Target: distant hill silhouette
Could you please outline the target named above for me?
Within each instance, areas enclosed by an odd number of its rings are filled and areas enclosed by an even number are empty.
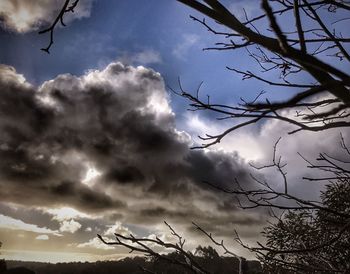
[[[5,260],[0,260],[0,274],[36,274],[35,272],[25,267],[21,266],[8,269]]]
[[[36,274],[35,272],[25,267],[14,267],[16,268],[12,268],[0,273],[1,274]]]
[[[156,273],[173,274],[188,274],[193,273],[182,267],[160,260],[150,260],[149,258],[141,257],[128,258],[130,257],[117,261],[99,261],[91,263],[87,262],[58,263],[56,264],[32,262],[11,261],[7,261],[9,271],[15,270],[16,268],[20,271],[31,271],[29,272],[4,272],[0,274],[86,274],[90,273],[97,274],[109,274],[113,273],[124,274],[142,274],[146,273],[140,268],[142,267]],[[238,259],[230,257],[219,257],[212,258],[196,257],[196,260],[206,269],[211,273],[216,274],[238,274]],[[261,273],[261,264],[257,261],[250,261],[246,260],[244,267],[244,274],[256,274]],[[171,253],[167,256],[178,256],[178,254]]]

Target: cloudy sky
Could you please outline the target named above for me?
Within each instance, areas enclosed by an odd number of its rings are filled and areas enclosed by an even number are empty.
[[[279,153],[285,158],[292,191],[302,195],[313,195],[313,187],[301,187],[305,164],[297,154],[298,150],[312,160],[322,151],[333,153],[339,138],[339,130],[316,134],[304,133],[288,136],[288,126],[277,122],[267,122],[244,129],[228,136],[219,144],[209,149],[194,150],[190,148],[199,142],[197,135],[221,132],[230,122],[217,120],[209,113],[187,112],[187,101],[170,92],[168,87],[178,88],[178,76],[186,90],[194,90],[203,81],[202,93],[208,94],[218,102],[237,103],[241,97],[252,99],[260,91],[271,88],[253,81],[244,81],[224,68],[229,65],[257,69],[243,52],[208,52],[201,49],[213,45],[218,39],[188,17],[197,13],[173,0],[124,1],[82,0],[74,13],[66,15],[67,28],[57,28],[50,56],[41,50],[49,41],[48,35],[38,35],[38,31],[52,22],[63,1],[56,0],[3,0],[0,4],[0,160],[0,239],[3,243],[1,255],[8,259],[44,261],[67,261],[113,259],[125,256],[127,249],[106,247],[95,237],[98,233],[109,239],[113,239],[113,233],[132,234],[142,237],[160,236],[171,241],[170,233],[162,221],[166,221],[186,238],[189,250],[209,240],[194,231],[191,221],[196,222],[218,238],[223,240],[238,254],[248,256],[232,239],[235,228],[248,243],[255,243],[268,217],[263,210],[241,211],[233,197],[215,190],[202,182],[206,180],[223,187],[230,186],[235,178],[248,187],[252,184],[250,162],[265,163],[271,160],[272,145],[282,135]],[[241,1],[225,1],[239,17],[243,16],[242,7],[252,16],[258,12],[255,0]],[[274,172],[262,175],[277,185],[280,181]],[[272,90],[271,98],[279,99],[286,95]]]

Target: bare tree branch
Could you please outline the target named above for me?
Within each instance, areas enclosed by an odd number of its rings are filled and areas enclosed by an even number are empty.
[[[66,0],[60,11],[58,15],[54,21],[51,25],[51,26],[43,30],[39,31],[39,34],[43,34],[49,32],[50,34],[50,40],[48,45],[46,48],[42,48],[41,50],[47,52],[49,55],[50,53],[50,49],[54,42],[54,31],[56,26],[58,22],[60,22],[62,26],[66,26],[63,20],[64,14],[70,12],[74,12],[75,7],[78,5],[79,1],[80,0],[75,0],[69,7],[71,0]]]

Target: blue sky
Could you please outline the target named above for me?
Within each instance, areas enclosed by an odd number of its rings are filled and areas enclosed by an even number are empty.
[[[56,261],[109,259],[125,256],[127,250],[106,248],[96,237],[97,232],[110,239],[112,232],[131,233],[144,237],[160,237],[171,240],[162,222],[166,220],[188,239],[189,248],[208,244],[208,240],[193,232],[190,221],[197,221],[220,238],[227,240],[234,251],[245,256],[251,256],[231,241],[233,229],[237,229],[248,243],[255,243],[268,217],[264,211],[240,211],[232,202],[232,198],[208,189],[200,183],[209,179],[226,186],[236,177],[249,186],[250,161],[266,162],[271,159],[272,145],[282,135],[281,153],[288,162],[288,175],[292,185],[291,189],[302,195],[315,195],[317,187],[300,188],[301,178],[307,171],[297,152],[302,151],[313,160],[320,151],[335,152],[332,144],[339,136],[339,131],[317,134],[305,133],[288,136],[289,125],[278,122],[265,122],[242,130],[229,136],[216,146],[206,150],[190,150],[198,135],[223,131],[231,121],[218,122],[211,113],[187,112],[188,102],[170,91],[168,87],[178,90],[178,77],[187,91],[194,91],[203,80],[201,95],[205,98],[208,93],[215,102],[230,104],[239,102],[240,98],[252,99],[262,90],[268,91],[269,98],[279,100],[296,91],[270,87],[257,81],[242,81],[241,77],[225,69],[226,65],[243,70],[260,71],[244,49],[233,51],[202,51],[222,40],[188,17],[192,15],[202,18],[198,13],[173,0],[81,0],[75,14],[66,15],[67,26],[55,28],[54,44],[49,55],[39,49],[49,44],[48,34],[39,35],[38,31],[51,22],[60,6],[60,1],[37,0],[19,1],[16,8],[7,0],[0,3],[0,16],[3,20],[0,30],[0,114],[0,154],[5,160],[0,163],[0,185],[2,189],[0,207],[0,229],[4,256],[10,259]],[[256,0],[223,1],[240,18],[243,6],[250,16],[260,11]],[[263,176],[278,186],[279,178],[272,170]],[[306,83],[312,80],[306,76],[297,76]],[[273,72],[266,77],[273,79],[280,73]],[[284,20],[284,27],[295,26]]]
[[[200,82],[204,80],[204,89],[206,93],[212,93],[215,97],[224,101],[239,100],[244,88],[244,95],[251,99],[256,93],[255,86],[247,81],[242,84],[240,77],[225,69],[226,64],[240,67],[248,64],[248,60],[242,57],[242,53],[231,53],[212,51],[202,51],[203,48],[214,45],[218,40],[217,36],[212,35],[202,26],[190,20],[189,15],[195,15],[202,16],[179,3],[169,0],[164,1],[150,0],[146,5],[136,1],[111,1],[101,0],[93,2],[93,9],[89,18],[85,18],[71,22],[66,28],[60,28],[55,31],[55,43],[49,56],[38,49],[47,45],[48,41],[48,35],[38,35],[36,31],[24,34],[16,34],[2,30],[0,35],[2,42],[0,56],[0,62],[14,66],[19,73],[23,73],[31,83],[39,84],[62,73],[68,73],[80,75],[91,69],[101,68],[112,61],[119,60],[136,65],[145,65],[160,72],[168,85],[176,89],[178,88],[177,80],[179,76],[183,84],[188,90],[195,90]],[[143,52],[153,52],[158,58],[143,62],[134,57]],[[179,112],[183,111],[186,102],[173,98],[174,106]]]

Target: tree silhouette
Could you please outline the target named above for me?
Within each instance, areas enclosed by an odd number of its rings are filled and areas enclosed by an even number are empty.
[[[227,248],[222,241],[219,243],[209,234],[195,223],[193,223],[194,227],[206,236],[210,238],[214,245],[222,249],[225,256],[220,256],[217,250],[210,246],[206,247],[198,246],[193,253],[185,248],[185,241],[170,225],[165,222],[166,226],[170,229],[171,233],[178,241],[176,242],[166,242],[158,237],[154,239],[137,237],[131,234],[127,236],[115,233],[115,241],[105,240],[102,236],[98,235],[102,242],[111,246],[121,246],[126,248],[131,252],[139,252],[150,257],[153,264],[139,267],[146,273],[176,273],[217,274],[226,273],[249,274],[254,274],[261,273],[261,266],[259,262],[255,261],[248,261],[238,256]]]
[[[244,99],[236,105],[225,105],[212,102],[209,97],[202,99],[199,94],[199,89],[193,93],[184,90],[181,86],[178,94],[188,99],[193,110],[209,110],[220,115],[220,120],[238,120],[233,126],[216,135],[207,135],[201,138],[204,142],[200,147],[207,147],[220,142],[224,136],[238,129],[267,119],[283,121],[294,126],[290,134],[303,130],[312,131],[320,131],[332,128],[349,127],[350,93],[350,76],[340,68],[350,65],[350,57],[348,52],[350,37],[344,37],[344,31],[335,27],[340,22],[347,19],[350,8],[348,1],[338,1],[326,0],[322,1],[292,0],[261,1],[261,14],[250,19],[246,13],[244,21],[240,20],[226,7],[217,0],[194,1],[190,0],[177,0],[215,21],[213,26],[205,20],[190,16],[193,20],[200,23],[210,32],[226,40],[221,42],[204,50],[212,50],[233,51],[245,49],[251,59],[261,70],[260,74],[231,67],[226,68],[246,79],[252,79],[289,93],[292,91],[293,95],[282,101],[277,102],[268,98],[263,98],[264,91],[258,92],[254,100],[248,101]],[[285,31],[277,21],[290,22],[292,17],[296,28],[292,30],[290,25],[283,24]],[[255,25],[270,25],[267,30],[259,28]],[[337,64],[330,64],[326,62],[331,56]],[[328,26],[330,18],[334,18],[331,26],[333,30]],[[279,75],[276,80],[271,79],[277,71]],[[307,82],[303,79],[312,79]],[[349,30],[344,30],[347,35]]]
[[[252,79],[283,90],[293,90],[293,95],[283,101],[275,102],[267,98],[263,99],[264,93],[260,91],[254,100],[250,101],[243,100],[238,105],[226,105],[213,103],[209,97],[201,100],[199,87],[195,93],[186,92],[179,81],[180,90],[176,93],[190,100],[190,105],[193,111],[208,110],[220,115],[219,120],[239,120],[220,134],[200,137],[204,142],[196,148],[205,148],[220,142],[226,135],[240,128],[266,119],[283,121],[296,127],[289,134],[304,130],[320,131],[332,128],[345,128],[349,127],[350,89],[350,76],[340,69],[349,65],[350,57],[348,50],[349,37],[336,27],[338,23],[347,20],[350,6],[348,1],[323,1],[291,0],[261,1],[261,14],[251,19],[246,13],[244,21],[238,19],[226,6],[215,0],[194,1],[186,0],[179,1],[215,21],[213,26],[204,19],[191,16],[194,21],[203,25],[209,32],[227,40],[205,50],[216,50],[231,51],[244,49],[261,70],[261,74],[234,68],[227,67],[230,71],[243,76],[243,79]],[[282,157],[277,155],[278,140],[275,145],[272,162],[262,166],[252,166],[258,170],[274,168],[280,177],[284,187],[283,192],[275,188],[269,183],[252,175],[253,181],[257,184],[257,188],[247,189],[237,181],[231,189],[218,189],[238,198],[241,207],[245,209],[260,207],[288,211],[281,217],[273,214],[277,221],[266,228],[264,234],[267,241],[266,246],[258,242],[258,247],[247,246],[236,234],[236,240],[243,246],[256,253],[266,266],[266,271],[274,264],[284,270],[317,271],[325,273],[348,271],[348,265],[342,260],[348,256],[349,229],[350,221],[349,204],[346,199],[349,195],[350,159],[346,161],[321,152],[316,165],[303,158],[310,168],[324,171],[327,175],[322,178],[303,178],[310,181],[329,181],[327,189],[321,196],[321,201],[310,201],[291,194],[288,188],[288,178]],[[341,134],[341,145],[346,155],[350,155],[344,139]],[[294,19],[295,29],[279,23],[284,20],[289,22]],[[296,244],[302,234],[306,238],[302,246]],[[255,25],[264,26],[263,19],[269,26],[268,30],[260,29]],[[270,75],[279,71],[278,79],[272,80]],[[305,77],[314,79],[315,83],[305,83]],[[215,182],[205,182],[217,189]],[[289,237],[290,241],[285,242],[285,237]],[[317,258],[312,261],[307,256]],[[332,64],[327,63],[332,58]],[[320,233],[314,233],[315,228]],[[323,263],[318,262],[323,259]]]
[[[59,22],[60,22],[62,26],[66,26],[63,19],[65,14],[69,12],[74,12],[75,7],[79,4],[79,0],[72,1],[70,0],[65,0],[65,1],[59,13],[56,18],[51,25],[47,28],[40,31],[39,30],[39,34],[50,33],[50,40],[48,46],[44,48],[41,48],[41,50],[49,54],[50,54],[50,49],[54,42],[54,32],[55,28]]]
[[[0,273],[1,273],[7,270],[7,265],[5,260],[4,259],[0,259]],[[2,242],[0,242],[0,250],[2,246]]]
[[[259,248],[259,259],[263,262],[265,269],[273,273],[285,273],[288,271],[295,271],[299,273],[347,273],[350,269],[349,259],[350,253],[350,224],[349,219],[342,218],[336,214],[328,213],[319,209],[309,210],[289,210],[273,224],[265,228],[264,235],[267,241],[266,246]],[[349,195],[350,189],[349,180],[340,180],[334,183],[329,184],[321,196],[323,205],[338,212],[349,212],[350,208],[350,199]]]

